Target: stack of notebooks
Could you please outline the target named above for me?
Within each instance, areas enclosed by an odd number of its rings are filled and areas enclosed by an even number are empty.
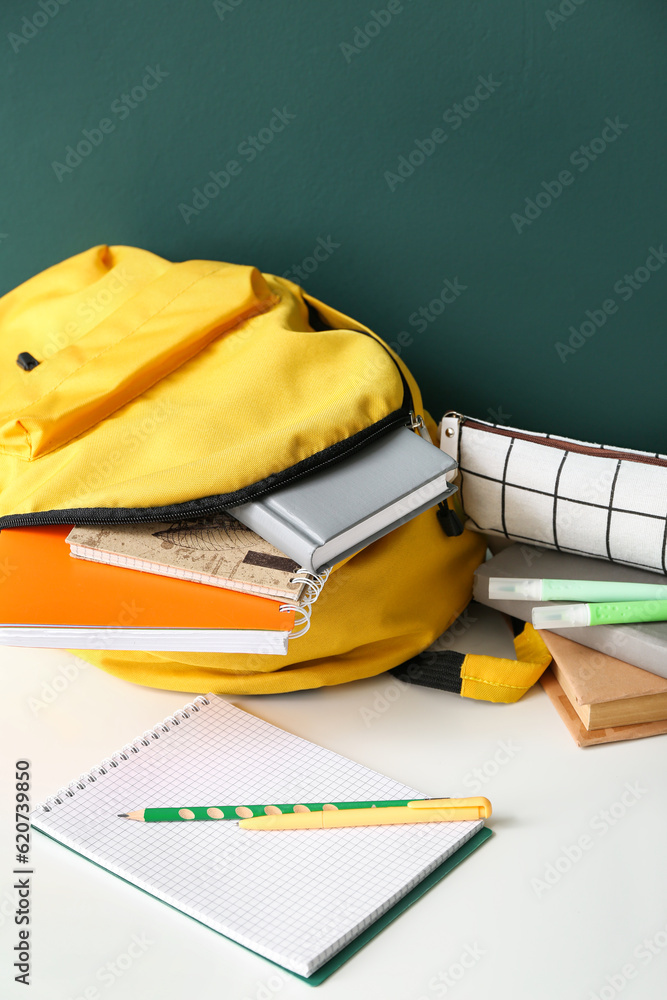
[[[551,666],[542,677],[542,684],[576,742],[581,747],[667,733],[667,622],[655,622],[544,630],[539,631],[553,658]],[[651,584],[667,582],[659,575],[594,559],[523,545],[510,545],[479,568],[475,575],[474,598],[482,603],[524,621],[530,621],[532,609],[548,602],[489,598],[489,577],[583,580],[609,580]]]
[[[449,484],[456,464],[444,453],[404,426],[320,471],[311,473],[258,499],[196,521],[78,526],[53,524],[4,529],[0,533],[0,566],[5,566],[0,606],[0,644],[121,650],[228,652],[286,655],[289,641],[303,635],[310,625],[311,610],[331,570],[358,551],[450,495],[456,489]]]

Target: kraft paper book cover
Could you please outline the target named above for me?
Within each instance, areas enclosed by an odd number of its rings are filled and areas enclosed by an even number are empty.
[[[74,556],[153,573],[191,580],[228,589],[297,601],[301,598],[306,582],[299,578],[293,582],[300,566],[227,512],[202,519],[109,526],[77,526],[69,533],[68,542]]]

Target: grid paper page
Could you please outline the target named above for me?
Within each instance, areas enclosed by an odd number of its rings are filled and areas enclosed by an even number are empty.
[[[212,694],[185,709],[176,725],[171,719],[135,743],[138,752],[129,751],[102,775],[97,768],[71,786],[73,794],[32,813],[33,825],[69,847],[239,943],[298,974],[309,976],[378,918],[480,829],[482,821],[386,827],[321,830],[245,831],[226,821],[147,823],[118,818],[118,813],[144,807],[239,804],[245,802],[316,802],[420,797],[424,794],[245,713]]]

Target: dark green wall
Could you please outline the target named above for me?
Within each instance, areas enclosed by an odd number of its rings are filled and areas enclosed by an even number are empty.
[[[188,0],[71,0],[55,12],[56,0],[3,0],[0,10],[2,65],[2,196],[0,255],[2,292],[60,259],[100,242],[137,244],[170,258],[204,257],[256,264],[263,270],[282,274],[324,244],[338,244],[303,282],[309,290],[369,324],[387,340],[396,342],[419,380],[434,416],[450,408],[505,423],[632,447],[665,451],[665,313],[667,265],[638,273],[634,289],[625,282],[667,238],[665,128],[667,12],[661,0],[576,0],[393,1],[355,2],[348,0]],[[234,159],[240,165],[226,188],[186,222],[178,205],[192,204],[194,191]],[[113,128],[67,173],[54,165],[105,117]],[[288,111],[281,128],[251,161],[245,141],[270,125],[275,108]],[[148,66],[168,74],[133,107],[113,103],[142,83]],[[410,174],[404,160],[436,129],[437,142]],[[566,169],[572,181],[549,204],[546,189]],[[601,136],[607,118],[618,123],[589,154],[574,152]],[[533,222],[512,221],[542,191]],[[589,310],[602,325],[577,334]],[[462,118],[455,108],[478,88],[482,101],[469,100]],[[459,292],[437,301],[447,278]]]

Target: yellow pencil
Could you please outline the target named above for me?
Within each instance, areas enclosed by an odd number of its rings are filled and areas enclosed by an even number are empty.
[[[262,816],[241,820],[238,825],[243,829],[258,830],[315,829],[460,821],[487,818],[492,814],[491,802],[483,796],[463,799],[433,799],[410,801],[406,807],[369,808]]]

